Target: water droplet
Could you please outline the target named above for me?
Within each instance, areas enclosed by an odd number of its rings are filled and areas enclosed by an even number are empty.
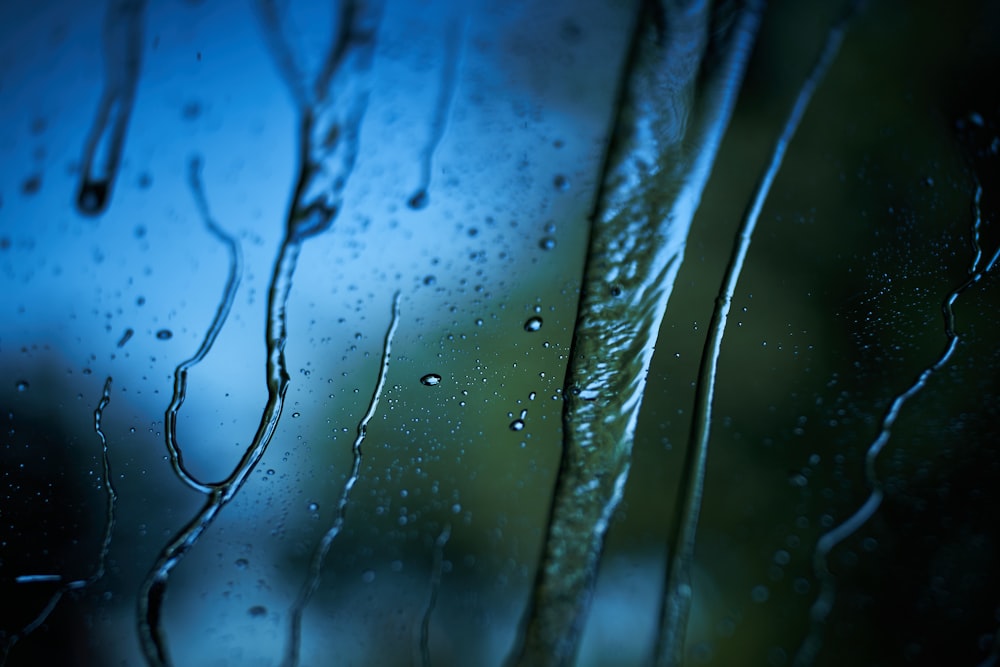
[[[188,101],[183,107],[181,113],[182,118],[186,121],[192,121],[196,120],[201,116],[202,108],[198,101]]]
[[[107,180],[97,180],[85,179],[81,185],[77,198],[77,206],[80,212],[86,215],[94,216],[103,212],[107,208],[110,185]]]
[[[298,418],[301,416],[299,412],[293,412],[291,416],[293,417],[291,418]]]
[[[26,195],[33,195],[40,191],[42,183],[42,178],[40,174],[33,174],[26,179],[22,184],[22,193]]]
[[[267,612],[267,608],[262,605],[256,605],[249,608],[248,613],[251,617],[258,618],[266,616]]]
[[[429,204],[429,196],[426,190],[421,189],[414,193],[407,201],[407,206],[413,210],[422,210]]]
[[[276,471],[273,469],[268,469],[266,472],[266,474],[270,476],[275,474]]]
[[[367,570],[362,573],[362,581],[365,583],[372,583],[375,579],[375,574],[374,570]]]
[[[423,284],[429,286],[434,285],[436,282],[436,277],[433,275],[428,275],[423,279]]]
[[[553,180],[553,184],[558,190],[563,191],[567,190],[569,186],[569,182],[567,178],[561,174],[557,174]]]
[[[155,335],[157,339],[162,340],[167,340],[171,339],[173,335],[171,330],[167,329],[162,329],[157,331]]]
[[[122,348],[130,339],[134,335],[134,330],[131,328],[127,328],[118,342],[117,345],[118,348]]]
[[[511,422],[509,426],[510,430],[515,431],[522,431],[525,427],[525,422],[521,419],[516,419]]]
[[[19,380],[16,384],[16,388],[18,392],[23,392],[27,391],[29,387],[29,383],[25,380]]]
[[[420,378],[420,381],[423,385],[432,387],[440,384],[443,378],[439,375],[434,373],[429,373]]]
[[[541,239],[539,243],[539,247],[544,250],[553,250],[556,246],[556,240],[551,237],[546,237]]]
[[[238,568],[236,569],[245,570],[248,568],[249,564],[248,560],[244,558],[239,558],[233,564]]]
[[[318,512],[319,508],[319,504],[315,502],[310,502],[308,505],[308,510],[313,513],[314,513]]]
[[[537,316],[533,316],[526,321],[524,325],[524,330],[528,332],[534,332],[539,331],[542,327],[543,322],[542,318]]]

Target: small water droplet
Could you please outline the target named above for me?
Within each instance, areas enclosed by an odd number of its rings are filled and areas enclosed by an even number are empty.
[[[248,560],[244,558],[239,558],[233,564],[238,568],[236,569],[245,570],[248,568],[249,564]]]
[[[291,416],[293,417],[291,418],[298,418],[302,415],[298,412],[293,412]]]
[[[563,191],[567,190],[569,186],[569,182],[567,178],[561,174],[557,174],[553,180],[553,184],[558,190]]]
[[[375,579],[375,574],[374,570],[367,570],[362,573],[362,581],[365,583],[372,583]]]
[[[162,329],[157,331],[155,335],[157,339],[162,340],[168,340],[172,338],[173,334],[171,330],[167,329]]]
[[[18,392],[23,392],[27,391],[29,387],[29,383],[25,380],[19,380],[16,384],[16,388]]]
[[[546,237],[541,239],[539,243],[539,247],[544,250],[553,250],[556,246],[556,240],[551,237]]]
[[[34,195],[40,191],[42,183],[42,178],[40,174],[33,174],[26,179],[22,184],[22,193],[26,195]]]
[[[436,282],[436,277],[433,275],[428,275],[424,278],[423,283],[424,285],[429,286],[434,285]]]
[[[515,431],[520,431],[525,428],[525,424],[524,420],[520,419],[516,419],[511,422],[509,426],[510,430]]]
[[[434,373],[429,373],[420,378],[420,381],[423,385],[432,387],[440,384],[443,378],[439,375]]]
[[[526,321],[524,325],[524,330],[528,332],[537,332],[542,328],[543,320],[542,318],[537,316],[533,316]]]
[[[249,608],[248,613],[251,617],[258,618],[266,616],[267,612],[267,608],[262,605],[256,605]]]
[[[134,335],[134,330],[131,328],[127,328],[118,342],[117,345],[118,348],[122,348],[130,339]]]
[[[313,513],[314,513],[318,512],[319,508],[319,504],[315,502],[310,502],[308,505],[308,510]]]
[[[407,201],[407,206],[413,210],[420,210],[425,209],[429,202],[429,196],[426,190],[422,189],[414,193]]]
[[[108,180],[97,180],[85,179],[81,185],[80,189],[77,196],[77,206],[79,211],[86,215],[94,216],[103,212],[107,208],[110,185]]]
[[[268,469],[266,472],[267,475],[274,475],[276,471],[273,469]]]

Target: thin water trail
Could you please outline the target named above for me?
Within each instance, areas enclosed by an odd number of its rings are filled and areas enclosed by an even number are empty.
[[[982,221],[980,206],[982,189],[977,179],[972,202],[971,242],[973,249],[973,258],[970,264],[968,278],[946,295],[942,303],[942,315],[944,323],[945,345],[936,360],[925,368],[906,389],[897,395],[890,403],[882,418],[878,435],[867,449],[865,460],[865,480],[871,492],[859,508],[845,520],[820,537],[815,548],[813,560],[814,573],[820,585],[820,593],[810,609],[810,629],[797,653],[793,664],[797,667],[805,667],[813,664],[822,646],[822,632],[836,600],[836,578],[829,568],[829,558],[832,551],[844,541],[857,533],[879,509],[884,498],[884,488],[876,467],[878,457],[891,439],[893,427],[906,403],[921,392],[934,375],[947,366],[960,341],[955,322],[954,306],[961,294],[980,281],[996,264],[1000,255],[1000,246],[984,263],[980,240]]]
[[[770,159],[759,179],[752,198],[743,216],[716,300],[700,362],[691,427],[680,486],[660,611],[660,621],[653,663],[660,667],[677,667],[683,664],[686,633],[693,595],[692,568],[698,523],[703,497],[715,386],[721,349],[731,304],[761,211],[790,144],[814,93],[840,50],[848,25],[861,3],[854,1],[845,17],[832,26],[816,61],[801,87],[772,150]]]
[[[513,665],[571,665],[574,661],[589,606],[608,523],[620,500],[628,474],[634,431],[656,338],[681,263],[689,229],[731,113],[762,11],[757,1],[713,13],[710,2],[663,2],[644,5],[638,20],[594,212],[576,324],[564,386],[562,459],[552,502],[542,556],[519,641],[510,659]]]
[[[309,85],[281,32],[280,15],[273,1],[257,0],[265,34],[276,61],[298,107],[298,174],[286,217],[284,233],[274,264],[268,291],[266,333],[266,379],[268,395],[255,435],[231,474],[223,481],[206,486],[187,474],[187,484],[207,495],[203,506],[163,548],[141,586],[137,606],[137,628],[144,657],[150,666],[170,666],[171,662],[161,615],[171,572],[197,543],[225,507],[235,498],[266,451],[279,422],[289,381],[284,351],[287,340],[287,303],[303,241],[329,228],[339,212],[344,191],[356,161],[361,121],[367,106],[371,64],[382,3],[345,2],[340,5],[334,21],[334,35],[320,71]]]
[[[237,495],[264,454],[277,427],[289,381],[284,351],[287,339],[286,320],[286,305],[300,250],[301,243],[286,237],[280,247],[268,291],[266,335],[267,352],[266,373],[268,396],[257,431],[240,461],[227,479],[211,487],[204,506],[171,540],[162,550],[140,588],[137,612],[137,626],[144,657],[150,665],[163,666],[171,664],[165,634],[162,625],[162,608],[171,572],[195,545],[225,506]]]
[[[381,1],[363,2],[348,0],[339,4],[333,24],[334,36],[319,71],[311,79],[297,61],[283,29],[283,18],[274,0],[258,0],[257,4],[266,39],[281,74],[289,90],[299,115],[299,169],[293,198],[296,204],[288,220],[289,233],[296,238],[304,239],[327,230],[335,219],[343,203],[343,194],[358,155],[361,125],[368,103],[371,85],[371,68],[383,6]]]
[[[457,74],[461,61],[461,51],[465,31],[466,15],[461,7],[457,7],[448,22],[444,43],[444,49],[442,65],[442,76],[428,134],[427,142],[420,156],[420,175],[417,187],[407,201],[408,207],[415,210],[424,209],[429,203],[429,189],[432,178],[433,158],[446,130],[448,119],[457,87]]]
[[[419,660],[415,659],[414,662],[419,664],[423,667],[431,667],[431,657],[429,643],[431,618],[436,605],[442,580],[444,563],[444,550],[451,536],[451,524],[447,522],[435,541],[432,567],[427,600],[421,620],[419,638],[417,645],[417,653]]]
[[[118,172],[124,147],[126,131],[131,116],[141,71],[143,40],[143,28],[146,0],[108,0],[103,25],[104,86],[93,121],[84,146],[81,168],[81,178],[76,200],[77,209],[82,215],[97,216],[106,211]]]
[[[355,439],[352,446],[352,466],[337,504],[335,520],[322,537],[313,554],[310,564],[309,573],[290,612],[289,638],[282,663],[282,667],[295,667],[299,663],[301,642],[301,622],[306,607],[319,586],[325,560],[334,541],[341,532],[345,522],[351,493],[359,479],[363,452],[362,446],[366,438],[368,425],[376,412],[385,386],[393,341],[399,322],[399,309],[400,293],[396,292],[393,298],[391,320],[384,339],[381,363],[372,395],[367,410],[358,424]]]
[[[104,412],[111,400],[112,377],[108,376],[103,386],[102,395],[94,412],[94,429],[101,444],[103,485],[106,495],[104,530],[100,548],[93,572],[86,578],[73,580],[63,583],[50,597],[37,616],[19,631],[8,637],[0,653],[0,667],[5,665],[11,651],[17,642],[33,632],[45,622],[65,594],[84,589],[98,582],[104,577],[107,561],[116,524],[117,496],[113,481],[108,442],[103,430],[102,423]],[[62,574],[32,574],[15,577],[15,584],[26,585],[37,583],[57,583],[63,580]]]
[[[175,475],[189,487],[204,494],[209,494],[216,485],[200,481],[185,467],[182,452],[177,437],[177,421],[179,412],[186,398],[189,370],[206,358],[222,329],[231,310],[242,277],[242,249],[236,238],[225,231],[211,215],[203,185],[200,176],[202,164],[200,157],[193,157],[189,160],[188,179],[190,188],[200,215],[208,231],[225,246],[229,255],[229,268],[222,298],[211,323],[199,347],[193,356],[181,362],[175,369],[173,393],[165,414],[165,438],[170,459]]]

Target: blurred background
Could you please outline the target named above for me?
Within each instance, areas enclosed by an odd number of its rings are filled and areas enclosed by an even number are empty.
[[[343,210],[328,231],[304,241],[287,304],[289,389],[277,432],[246,485],[171,575],[162,624],[178,665],[272,665],[281,660],[290,613],[320,536],[333,524],[352,463],[352,444],[374,391],[397,292],[400,310],[384,387],[364,441],[360,473],[302,626],[302,665],[421,664],[424,619],[429,655],[437,665],[500,664],[513,644],[537,563],[560,452],[561,389],[586,250],[587,226],[637,3],[633,0],[526,2],[386,1],[379,28],[357,162],[345,188]],[[6,664],[138,665],[142,662],[135,626],[138,588],[163,547],[201,509],[203,497],[180,482],[168,462],[163,425],[178,364],[194,356],[222,302],[230,257],[199,211],[188,174],[195,157],[212,217],[243,249],[242,279],[231,311],[205,360],[192,367],[177,434],[189,469],[206,482],[228,477],[251,442],[266,400],[267,297],[296,173],[297,112],[268,45],[266,23],[252,3],[229,0],[117,1],[111,11],[65,0],[0,4],[0,492],[0,633],[11,646]],[[723,345],[688,646],[689,665],[788,665],[809,630],[808,611],[820,589],[812,568],[815,542],[867,500],[864,458],[892,401],[939,359],[948,340],[941,302],[968,278],[975,259],[973,197],[981,184],[980,268],[999,248],[1000,7],[995,2],[873,0],[857,20],[788,153],[754,240]],[[1000,498],[995,481],[1000,473],[1000,292],[992,273],[958,296],[955,353],[904,406],[875,467],[886,493],[878,513],[829,556],[838,591],[817,665],[989,665],[1000,620]],[[734,118],[697,218],[656,349],[624,502],[615,516],[578,664],[641,665],[652,649],[669,532],[700,351],[736,225],[787,111],[841,2],[770,2]],[[77,201],[90,137],[99,135],[98,164],[114,142],[95,130],[109,89],[128,122],[103,211]],[[313,68],[331,38],[332,7],[295,1],[284,9],[289,44]],[[101,422],[117,497],[110,547],[103,559],[108,493],[94,414],[112,378]],[[104,562],[103,576],[47,605],[67,583],[90,578]]]

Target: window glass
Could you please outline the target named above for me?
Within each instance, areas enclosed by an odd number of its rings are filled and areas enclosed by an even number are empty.
[[[101,5],[47,0],[0,5],[0,419],[0,617],[7,664],[290,664],[499,664],[513,652],[540,562],[562,453],[564,389],[595,207],[625,81],[638,3],[617,0],[339,3],[111,0]],[[1000,471],[997,256],[1000,134],[998,11],[994,3],[901,3],[872,1],[857,17],[795,136],[763,210],[734,299],[720,354],[685,650],[685,664],[993,664],[997,659],[1000,593],[996,479]],[[624,497],[611,516],[601,567],[576,656],[580,665],[645,664],[652,654],[702,347],[737,225],[814,57],[843,6],[783,1],[765,10],[737,105],[694,219],[648,373]]]

